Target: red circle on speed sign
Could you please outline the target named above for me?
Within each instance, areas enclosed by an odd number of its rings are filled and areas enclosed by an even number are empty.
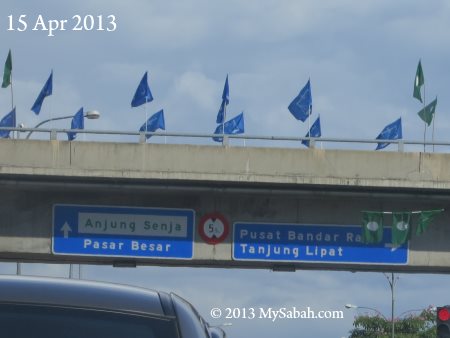
[[[209,244],[217,244],[223,242],[228,235],[229,231],[229,226],[228,222],[222,214],[215,212],[204,215],[200,220],[198,226],[198,231],[200,235],[205,242]]]

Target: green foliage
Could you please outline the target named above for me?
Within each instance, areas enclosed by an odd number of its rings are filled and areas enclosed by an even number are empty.
[[[395,318],[394,321],[395,338],[436,338],[436,310],[431,308],[425,309],[418,315],[411,315],[401,318]],[[391,338],[392,322],[387,319],[378,315],[376,316],[371,316],[364,315],[360,316],[356,316],[353,324],[353,328],[350,332],[349,338],[363,337],[368,338]]]

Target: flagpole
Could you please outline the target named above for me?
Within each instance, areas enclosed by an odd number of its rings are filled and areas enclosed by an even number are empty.
[[[145,134],[146,132],[145,139],[145,143],[147,143],[147,139],[148,125],[147,121],[148,121],[147,104],[147,103],[144,104],[145,118]]]
[[[225,101],[223,101],[224,103],[224,112],[222,122],[222,135],[223,133],[222,141],[222,145],[225,145],[225,134],[224,125],[226,117],[226,107],[227,105]]]
[[[147,143],[147,139],[148,125],[147,120],[148,120],[147,103],[146,101],[144,105],[145,115],[145,130],[146,134],[145,139],[145,143]],[[147,86],[148,84],[148,79],[147,81]]]
[[[309,134],[311,134],[311,125],[310,120],[311,122],[311,117],[310,117],[312,112],[311,109],[311,105],[309,108],[308,124],[308,128]],[[309,135],[310,136],[311,138],[311,135]]]
[[[434,110],[433,118],[432,135],[432,148],[433,154],[435,150],[434,139],[434,133],[436,114],[436,110]]]
[[[424,126],[425,124],[424,131],[424,144],[423,146],[424,150],[424,154],[426,152],[425,148],[426,136],[426,128],[427,126],[425,121]]]
[[[309,137],[311,137],[311,131],[310,133],[311,128],[311,124],[310,122],[311,118],[310,117],[312,112],[311,105],[309,105],[308,110],[309,110],[308,121],[308,127]],[[310,84],[310,78],[309,76],[308,81]]]
[[[50,100],[49,105],[49,116],[51,123],[50,128],[52,129],[54,128],[54,124],[52,116],[52,104],[53,99],[52,97],[48,100]]]
[[[49,100],[50,100],[49,105],[49,112],[50,122],[51,120],[50,128],[53,129],[54,127],[54,122],[52,118],[52,110],[53,100],[53,95],[50,95],[52,96]],[[51,70],[52,88],[52,94],[53,94],[53,69]],[[46,86],[47,82],[43,85]],[[47,91],[48,93],[48,90]]]
[[[11,93],[11,110],[15,109],[14,108],[14,103],[13,86],[12,75],[12,71],[11,69],[10,80],[10,85],[11,89],[10,87]],[[16,134],[17,138],[19,138],[19,131],[17,131]],[[14,136],[14,133],[13,134]]]
[[[247,139],[243,138],[243,146],[246,147],[246,140]],[[244,112],[243,110],[242,112]]]
[[[11,84],[10,82],[11,90],[11,109],[15,108],[14,107],[14,102],[13,87],[12,74],[11,72],[11,78],[10,80]]]
[[[424,100],[423,101],[424,111],[425,113],[426,101],[426,97],[425,86],[426,88],[425,81],[423,87]],[[424,132],[424,154],[426,151],[426,145],[425,147],[426,140],[426,136],[427,124],[428,123],[424,122],[425,127]]]
[[[436,115],[436,111],[434,114],[433,120],[432,139],[432,143],[433,143],[432,148],[433,154],[435,150],[434,139],[434,128]]]

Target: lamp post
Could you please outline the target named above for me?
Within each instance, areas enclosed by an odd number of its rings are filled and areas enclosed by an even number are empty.
[[[391,326],[391,338],[395,338],[395,331],[394,314],[394,310],[395,300],[394,296],[395,292],[395,287],[397,280],[398,282],[398,277],[395,277],[394,272],[389,273],[391,274],[384,273],[384,275],[388,281],[390,287],[391,293],[391,320],[390,318]],[[364,307],[360,307],[349,304],[348,304],[344,307],[349,308],[364,308],[369,309],[375,311],[383,317],[388,322],[387,318],[382,315],[378,310],[371,308]]]
[[[395,301],[394,295],[396,282],[398,281],[398,277],[395,277],[394,273],[392,271],[391,274],[384,273],[385,276],[390,286],[391,294],[391,317],[390,321],[391,323],[391,338],[395,338],[395,331],[394,312],[394,303],[395,305],[394,299]],[[352,308],[363,308],[372,310],[376,312],[380,315],[387,321],[388,321],[386,317],[383,315],[377,310],[373,308],[367,307],[362,307],[350,304],[346,304],[345,307],[349,309]]]
[[[57,117],[45,120],[37,124],[34,128],[35,129],[46,123],[53,121],[66,119],[70,119],[74,117],[74,115],[69,115],[67,116]],[[96,119],[100,118],[100,113],[97,111],[93,110],[91,111],[87,111],[83,116],[89,119]],[[34,130],[32,130],[27,134],[26,139],[29,139]]]
[[[398,276],[396,279],[393,272],[392,271],[390,276],[387,274],[386,273],[384,274],[390,286],[391,292],[391,337],[393,338],[395,337],[395,333],[394,314],[394,294],[396,281],[398,280]]]
[[[37,124],[34,128],[35,129],[48,122],[58,120],[69,119],[74,117],[74,115],[67,115],[69,116],[57,117],[45,120]],[[100,113],[97,111],[93,110],[85,113],[83,116],[89,119],[96,119],[100,118]],[[17,261],[17,268],[16,273],[17,275],[21,275],[21,263]],[[34,130],[32,130],[27,134],[26,139],[29,139]],[[22,122],[19,126],[20,128],[24,128],[24,124]],[[70,273],[72,270],[72,264],[70,267]]]

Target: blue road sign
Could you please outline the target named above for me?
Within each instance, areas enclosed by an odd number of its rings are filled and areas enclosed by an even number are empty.
[[[54,254],[69,255],[100,256],[171,259],[192,259],[193,255],[194,217],[194,211],[183,209],[166,209],[127,207],[68,205],[54,205],[53,214],[53,233],[52,250]]]
[[[390,228],[385,228],[382,242],[375,245],[366,244],[362,242],[361,226],[333,225],[277,224],[254,223],[233,223],[233,260],[258,261],[298,262],[337,263],[404,265],[408,263],[408,248],[407,243],[399,247],[394,247],[390,244],[391,236]]]

